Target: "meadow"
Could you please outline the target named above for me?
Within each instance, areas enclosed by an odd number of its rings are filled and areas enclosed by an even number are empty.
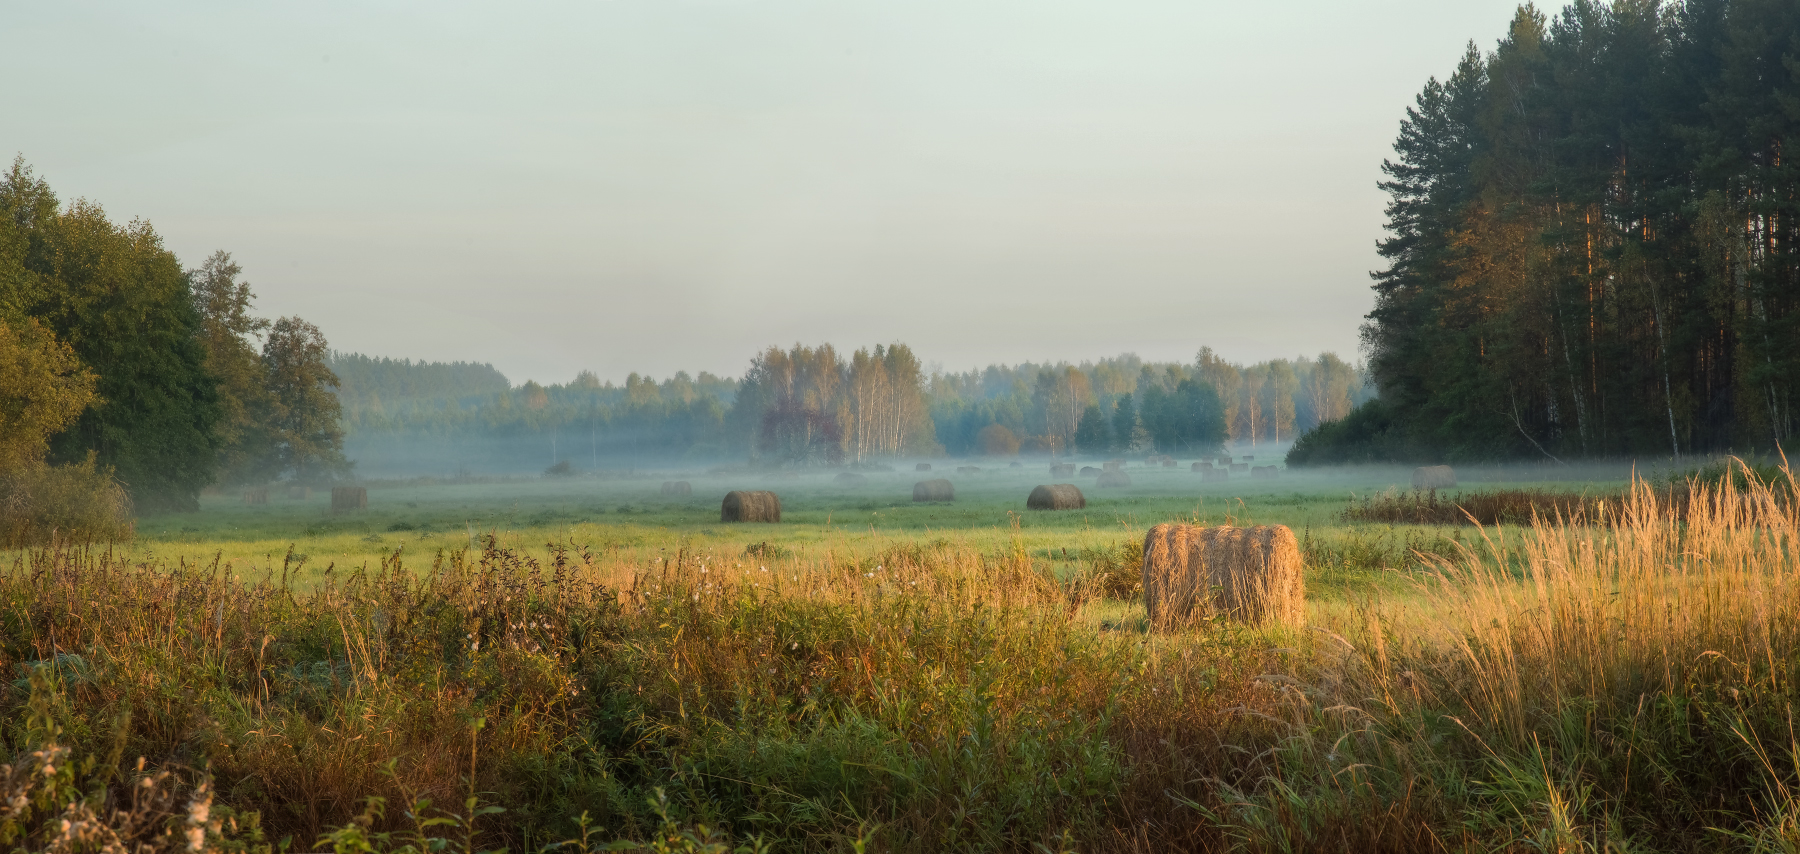
[[[134,543],[13,553],[0,587],[2,664],[17,674],[3,696],[0,844],[31,850],[99,850],[109,841],[146,850],[481,851],[642,845],[652,850],[1065,851],[1236,850],[1791,850],[1800,838],[1800,758],[1791,727],[1800,563],[1792,485],[1699,484],[1679,515],[1645,482],[1604,519],[1488,527],[1347,522],[1345,510],[1405,485],[1403,469],[1346,469],[1266,481],[1204,483],[1186,470],[1130,468],[1132,487],[1087,492],[1086,511],[1026,512],[1023,499],[1042,466],[956,475],[957,491],[954,503],[912,504],[910,465],[840,489],[829,472],[782,476],[735,471],[371,484],[368,511],[331,515],[325,495],[248,507],[234,496],[209,496],[200,513],[142,519]],[[1135,598],[1132,550],[1150,524],[1287,524],[1303,537],[1310,609],[1304,631],[1207,622],[1149,633]],[[1463,488],[1625,492],[1629,467],[1462,471]],[[731,487],[781,491],[780,525],[721,525],[716,497]],[[690,480],[693,497],[663,498],[661,481]]]

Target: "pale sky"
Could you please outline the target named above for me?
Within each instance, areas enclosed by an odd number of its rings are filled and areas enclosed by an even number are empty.
[[[187,267],[224,248],[244,267],[264,315],[299,315],[319,325],[335,348],[393,357],[491,362],[515,381],[566,382],[584,367],[616,382],[633,370],[661,378],[681,369],[738,375],[765,345],[830,342],[842,350],[899,340],[946,369],[1135,352],[1148,359],[1189,360],[1202,344],[1240,362],[1329,350],[1354,359],[1386,197],[1374,186],[1405,108],[1430,76],[1447,77],[1470,38],[1489,50],[1516,8],[1511,0],[1248,3],[1188,2],[656,0],[568,3],[0,3],[0,153],[22,154],[64,199],[93,198],[117,220],[148,218]]]

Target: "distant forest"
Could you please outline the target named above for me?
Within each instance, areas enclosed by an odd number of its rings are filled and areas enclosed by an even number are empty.
[[[754,461],[764,465],[863,464],[890,457],[1208,451],[1230,444],[1284,443],[1322,422],[1343,418],[1372,394],[1360,369],[1333,355],[1232,365],[1204,347],[1192,363],[1150,363],[1129,355],[1091,362],[996,365],[964,372],[926,372],[911,348],[899,343],[860,349],[846,356],[830,345],[771,348],[755,355],[741,378],[681,374],[659,381],[632,373],[621,386],[584,371],[568,384],[514,384],[489,364],[415,362],[336,352],[329,363],[338,380],[347,452],[365,475],[538,470],[566,462],[570,471],[680,462]]]
[[[1692,0],[1679,4],[1649,2],[1575,3],[1553,19],[1524,6],[1492,53],[1470,46],[1450,79],[1429,81],[1402,123],[1394,161],[1385,164],[1390,237],[1379,246],[1388,266],[1374,277],[1377,302],[1362,332],[1379,400],[1300,442],[1289,463],[1385,459],[1671,455],[1774,448],[1800,428],[1800,171],[1794,159],[1800,132],[1800,5],[1788,0]]]

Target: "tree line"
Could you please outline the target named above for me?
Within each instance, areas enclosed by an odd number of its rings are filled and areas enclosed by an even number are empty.
[[[1319,461],[1414,457],[1467,458],[1686,454],[1775,448],[1800,428],[1795,398],[1800,376],[1800,176],[1790,156],[1799,137],[1800,7],[1789,0],[1575,2],[1553,18],[1525,5],[1492,51],[1469,46],[1449,79],[1428,81],[1401,124],[1395,159],[1384,164],[1389,236],[1378,245],[1387,266],[1375,275],[1376,304],[1362,331],[1380,401],[1303,443],[1303,457]]]
[[[325,340],[315,327],[298,318],[260,319],[249,313],[255,296],[228,254],[218,252],[197,268],[185,270],[147,221],[111,222],[100,205],[80,198],[64,205],[19,157],[0,179],[0,373],[0,435],[6,435],[0,503],[14,520],[42,512],[46,495],[72,493],[62,481],[87,477],[121,485],[138,512],[196,509],[199,492],[208,486],[280,479],[327,480],[347,471]]]
[[[330,365],[340,378],[347,446],[364,471],[401,473],[453,468],[518,471],[557,466],[602,469],[676,460],[711,462],[750,459],[765,465],[855,465],[898,456],[1047,454],[1212,451],[1226,444],[1284,443],[1320,422],[1341,419],[1370,394],[1361,370],[1332,354],[1240,366],[1203,347],[1192,363],[1149,363],[1130,355],[1084,363],[997,365],[965,372],[927,371],[910,347],[896,343],[858,349],[846,356],[832,345],[770,347],[756,354],[740,379],[681,373],[660,382],[634,373],[620,386],[584,371],[568,384],[511,383],[489,365],[412,362],[336,353]]]

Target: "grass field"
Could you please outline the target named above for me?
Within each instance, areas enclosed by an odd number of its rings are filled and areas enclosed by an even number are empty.
[[[872,472],[860,488],[838,489],[827,472],[787,478],[736,473],[372,485],[368,511],[331,515],[326,495],[254,507],[212,496],[199,514],[145,519],[128,546],[16,553],[0,582],[0,663],[18,675],[1,693],[0,843],[30,850],[98,850],[108,838],[159,850],[333,847],[340,851],[583,849],[628,839],[662,850],[1274,851],[1323,850],[1789,851],[1800,841],[1800,759],[1791,724],[1800,651],[1800,522],[1782,489],[1700,489],[1677,516],[1645,485],[1611,518],[1505,530],[1345,522],[1351,500],[1404,485],[1404,470],[1349,470],[1277,480],[1201,484],[1189,471],[1133,468],[1130,488],[1091,490],[1086,511],[1025,512],[1035,470],[940,471],[958,484],[955,503],[913,505],[914,471]],[[1151,524],[1171,520],[1292,526],[1305,537],[1309,614],[1305,630],[1208,623],[1149,633],[1131,591],[1131,547]],[[1463,471],[1464,488],[1621,492],[1630,471]],[[783,524],[721,525],[716,502],[726,489],[762,487],[784,495]],[[694,484],[692,499],[664,499],[657,486],[677,476]]]

